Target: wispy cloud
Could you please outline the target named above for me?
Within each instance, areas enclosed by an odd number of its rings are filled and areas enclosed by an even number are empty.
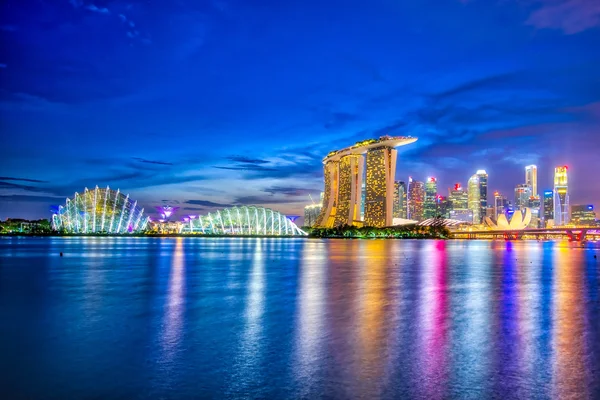
[[[188,200],[183,203],[185,204],[196,205],[206,207],[230,207],[231,205],[229,204],[219,203],[211,201],[205,200]]]
[[[47,183],[47,181],[40,180],[34,179],[23,178],[9,177],[0,177],[0,180],[5,181],[18,181],[36,183]]]
[[[557,29],[561,30],[566,34],[575,34],[586,30],[592,28],[600,26],[600,1],[596,0],[537,0],[538,8],[532,12],[526,23],[541,29]]]
[[[161,161],[144,159],[145,158],[133,157],[131,158],[142,163],[155,164],[159,165],[172,166],[173,164],[173,163]]]
[[[261,159],[257,159],[251,158],[245,156],[233,155],[235,156],[231,156],[227,157],[228,160],[240,163],[255,164],[265,164],[269,163],[269,161]]]
[[[108,8],[104,7],[97,7],[96,5],[92,4],[85,6],[86,9],[93,12],[104,14],[110,14],[110,10]]]
[[[7,64],[3,63],[0,63],[0,68],[7,68]]]

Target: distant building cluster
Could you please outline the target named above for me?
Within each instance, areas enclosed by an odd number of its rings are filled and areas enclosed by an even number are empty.
[[[543,191],[542,196],[538,191],[538,170],[536,165],[525,166],[524,182],[515,186],[513,199],[509,199],[498,191],[488,194],[488,173],[484,170],[479,170],[468,179],[466,188],[459,183],[448,189],[448,195],[441,195],[436,177],[429,177],[422,182],[409,177],[407,181],[395,180],[396,159],[397,155],[395,147],[412,143],[417,138],[383,137],[378,140],[361,141],[352,147],[330,153],[324,160],[325,188],[320,204],[312,204],[305,207],[305,226],[330,227],[344,225],[371,226],[377,227],[394,225],[396,221],[412,221],[421,222],[439,218],[476,225],[484,225],[494,228],[520,226],[524,224],[529,228],[539,228],[567,226],[595,226],[597,222],[593,205],[571,205],[569,200],[568,169],[565,165],[554,168],[554,188]]]

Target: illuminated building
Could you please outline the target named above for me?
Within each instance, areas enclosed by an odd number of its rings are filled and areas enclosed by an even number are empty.
[[[462,221],[466,223],[472,224],[473,222],[473,214],[472,210],[466,209],[462,210],[450,210],[449,214],[449,218],[453,220],[457,220]]]
[[[325,191],[322,208],[316,224],[321,227],[360,224],[362,219],[367,226],[391,226],[393,214],[394,180],[397,154],[396,147],[416,142],[417,138],[407,137],[394,137],[384,136],[378,139],[366,140],[341,150],[330,152],[323,161],[324,165]],[[364,218],[360,214],[364,208]],[[365,179],[363,191],[363,175]]]
[[[562,167],[556,167],[554,175],[554,202],[553,206],[554,210],[554,226],[562,226],[569,223],[569,197],[568,192],[567,165]]]
[[[487,197],[488,175],[485,170],[478,170],[476,173],[479,179],[479,190],[480,194],[479,197],[480,203],[479,220],[475,223],[481,223],[486,213],[487,205]]]
[[[408,189],[408,198],[407,205],[408,213],[407,217],[412,220],[421,221],[423,220],[425,192],[425,186],[423,182],[415,181],[409,176]]]
[[[408,182],[407,218],[417,221],[423,221],[423,204],[425,201],[425,184],[422,182],[416,181],[409,177]]]
[[[397,150],[387,146],[386,146],[367,151],[367,161],[365,187],[366,191],[365,196],[365,208],[364,225],[369,226],[380,227],[393,225],[393,203],[394,179],[396,164]]]
[[[312,204],[304,207],[304,226],[312,227],[315,226],[318,217],[321,211],[322,205],[320,204]]]
[[[468,184],[468,207],[471,211],[473,215],[472,224],[479,224],[481,221],[483,216],[481,213],[481,206],[480,208],[481,200],[481,196],[479,176],[476,174],[469,179]]]
[[[437,202],[436,204],[437,192],[437,180],[433,177],[429,177],[425,184],[425,196],[423,210],[423,215],[424,219],[432,218],[436,216]]]
[[[525,184],[529,186],[531,189],[531,196],[537,197],[538,195],[537,178],[537,166],[535,165],[530,165],[525,167]]]
[[[571,208],[571,223],[576,225],[583,226],[590,226],[596,224],[596,216],[593,205],[572,205]]]
[[[72,233],[101,233],[120,234],[140,232],[145,230],[150,218],[144,216],[144,209],[139,208],[136,201],[130,199],[129,195],[125,195],[118,190],[111,190],[108,186],[105,190],[97,187],[93,190],[85,189],[82,194],[77,193],[71,198],[67,198],[65,206],[59,206],[51,217],[53,230],[66,231]]]
[[[537,228],[541,227],[541,202],[539,196],[533,196],[528,199],[528,203],[527,207],[531,208],[532,217],[530,225],[531,228]]]
[[[543,197],[543,217],[544,227],[548,227],[553,225],[554,211],[554,192],[551,190],[545,190]]]
[[[449,214],[451,209],[451,203],[448,198],[440,195],[437,195],[435,200],[436,204],[435,214],[434,217],[436,217],[449,218]]]
[[[515,209],[523,208],[529,206],[529,200],[532,195],[530,186],[526,184],[520,184],[515,187]]]
[[[508,206],[508,202],[506,198],[507,197],[502,196],[497,190],[494,194],[494,219],[498,219],[498,216],[505,213]]]
[[[398,218],[407,219],[407,190],[405,182],[401,181],[396,181],[394,185],[394,204],[393,217]]]
[[[307,234],[295,225],[290,218],[274,210],[262,207],[254,206],[243,206],[223,209],[204,215],[199,215],[195,218],[186,220],[181,224],[179,233],[215,235],[247,235],[254,236],[258,235],[273,236],[305,236]]]
[[[461,210],[465,210],[469,209],[468,204],[468,192],[464,191],[460,183],[456,183],[453,189],[450,189],[448,199],[450,203],[451,209],[456,211]]]

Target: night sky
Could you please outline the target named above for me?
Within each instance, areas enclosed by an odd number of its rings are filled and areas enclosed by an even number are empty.
[[[524,166],[538,164],[540,192],[551,187],[554,166],[569,165],[571,204],[600,203],[600,0],[591,0],[287,1],[223,1],[177,0],[163,1],[5,0],[0,3],[0,217],[48,218],[50,206],[83,189],[109,185],[130,194],[149,210],[164,203],[180,207],[179,215],[204,213],[229,204],[261,204],[289,214],[302,214],[310,193],[316,199],[323,189],[322,158],[330,151],[385,134],[417,136],[418,142],[400,149],[396,179],[437,177],[442,195],[457,181],[465,185],[470,175],[483,168],[489,173],[489,191],[499,190],[513,200],[515,184],[524,183]]]

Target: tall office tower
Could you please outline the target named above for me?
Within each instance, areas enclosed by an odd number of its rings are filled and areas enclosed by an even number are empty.
[[[536,228],[541,227],[541,221],[542,217],[541,210],[541,202],[539,196],[531,196],[528,200],[527,207],[529,207],[531,211],[532,218],[529,227]]]
[[[360,219],[360,205],[362,181],[362,172],[364,168],[364,157],[359,154],[350,154],[340,158],[339,163],[339,173],[338,178],[339,182],[338,191],[338,199],[334,217],[334,226],[350,224]]]
[[[465,210],[469,209],[468,204],[468,192],[464,191],[460,183],[456,183],[453,189],[449,189],[449,194],[448,199],[450,203],[451,210]]]
[[[415,181],[409,176],[408,189],[408,219],[422,221],[423,217],[425,193],[425,186],[423,182]]]
[[[537,178],[537,166],[535,165],[530,165],[525,167],[525,184],[529,186],[531,189],[531,196],[537,197],[538,195]]]
[[[437,180],[433,177],[429,177],[425,184],[425,191],[424,208],[423,215],[424,219],[432,218],[436,216],[437,202],[436,204],[437,192]]]
[[[515,200],[514,204],[515,206],[515,210],[521,209],[529,206],[529,200],[531,196],[531,187],[526,184],[520,184],[515,187]]]
[[[554,179],[554,224],[557,226],[562,226],[569,223],[569,198],[568,191],[567,166],[559,167],[561,166],[555,168]]]
[[[448,200],[450,209],[448,214],[450,219],[458,220],[470,223],[473,223],[473,212],[469,209],[468,200],[468,193],[462,187],[460,183],[456,183],[453,188],[449,189],[449,193]]]
[[[494,213],[493,217],[497,220],[497,219],[500,215],[505,213],[507,205],[507,199],[503,196],[497,191],[494,194]]]
[[[543,217],[544,227],[548,227],[553,225],[554,211],[554,192],[551,190],[545,190],[543,197]]]
[[[439,216],[442,218],[450,218],[451,204],[450,200],[446,197],[437,194],[436,199],[436,204],[435,217]]]
[[[592,226],[596,224],[596,215],[594,211],[594,206],[590,204],[591,205],[575,205],[571,206],[571,223],[580,226]]]
[[[364,221],[366,226],[381,227],[393,225],[393,200],[394,182],[397,154],[397,150],[392,147],[382,146],[368,150],[366,158],[366,177],[365,216]]]
[[[406,219],[406,186],[405,182],[401,181],[396,181],[394,184],[394,197],[393,218],[399,218]]]
[[[481,200],[480,179],[479,174],[474,174],[476,175],[472,175],[468,182],[468,208],[472,211],[473,215],[473,219],[472,224],[480,224],[484,215],[481,210]]]
[[[480,203],[479,221],[476,221],[476,223],[481,223],[486,214],[487,206],[487,197],[488,175],[485,170],[478,170],[476,174],[479,178]]]
[[[322,208],[321,204],[313,204],[305,206],[304,211],[304,226],[312,227],[316,225],[318,217],[320,213]]]

